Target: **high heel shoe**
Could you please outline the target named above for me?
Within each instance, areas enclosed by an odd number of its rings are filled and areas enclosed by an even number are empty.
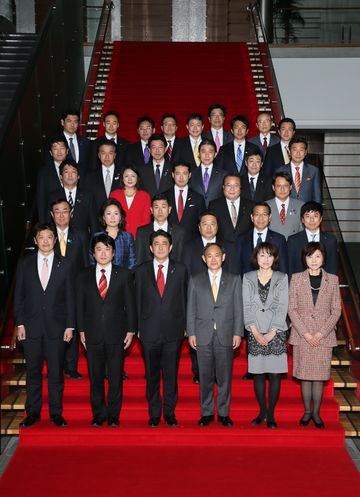
[[[263,421],[266,421],[266,414],[260,414],[255,418],[251,421],[252,426],[253,425],[256,426],[260,425]]]
[[[324,423],[320,417],[319,418],[320,421],[316,421],[313,415],[312,414],[312,419],[314,424],[316,428],[320,429],[324,429],[325,428],[325,424]]]
[[[312,418],[312,413],[310,412],[305,412],[302,418],[300,419],[299,424],[301,426],[308,426]]]

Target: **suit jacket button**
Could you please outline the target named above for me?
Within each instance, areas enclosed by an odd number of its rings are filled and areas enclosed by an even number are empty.
[[[262,312],[265,312],[265,309],[261,309]]]

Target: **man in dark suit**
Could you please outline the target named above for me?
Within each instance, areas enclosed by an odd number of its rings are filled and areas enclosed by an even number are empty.
[[[199,146],[199,153],[200,163],[199,167],[193,170],[191,179],[190,180],[190,187],[196,192],[202,195],[204,199],[206,207],[206,209],[211,201],[218,198],[222,193],[222,187],[223,177],[225,176],[226,172],[218,167],[215,161],[216,153],[216,146],[213,140],[203,139]]]
[[[307,154],[308,146],[307,140],[303,137],[294,135],[289,144],[290,156],[291,160],[289,164],[278,169],[279,172],[286,172],[290,174],[292,178],[292,184],[291,197],[295,198],[303,202],[314,201],[321,203],[322,196],[321,193],[321,177],[320,170],[316,167],[306,162],[305,159]]]
[[[27,373],[26,391],[27,395],[25,407],[27,416],[21,425],[28,428],[40,420],[40,413],[42,405],[42,371],[45,360],[47,364],[48,378],[48,399],[50,419],[56,426],[62,427],[68,424],[62,416],[62,400],[64,384],[63,368],[64,354],[64,344],[71,340],[75,323],[75,312],[74,291],[72,283],[72,268],[70,262],[54,254],[56,235],[51,225],[43,223],[36,226],[34,232],[35,242],[38,248],[36,253],[26,256],[19,261],[16,278],[16,284],[14,300],[14,308],[18,340],[23,342]]]
[[[230,131],[226,131],[223,127],[226,116],[226,108],[222,104],[216,103],[209,106],[208,111],[208,118],[211,127],[210,130],[203,133],[203,137],[214,141],[216,145],[217,153],[218,153],[221,146],[232,141],[233,137]]]
[[[270,147],[266,154],[266,155],[263,167],[264,173],[272,178],[276,170],[282,166],[288,165],[290,161],[290,156],[289,143],[296,131],[296,125],[294,120],[290,118],[283,118],[278,125],[278,133],[280,137],[280,142]]]
[[[92,143],[91,160],[91,169],[96,169],[101,165],[98,156],[98,149],[99,145],[104,139],[112,141],[116,144],[116,151],[115,164],[121,168],[127,165],[126,162],[126,154],[129,143],[127,140],[117,134],[119,126],[119,113],[113,110],[105,112],[103,119],[103,125],[105,129],[105,134],[96,138]]]
[[[94,200],[96,212],[98,213],[102,205],[109,197],[111,191],[121,188],[120,177],[120,168],[115,164],[116,154],[116,146],[111,140],[105,140],[99,143],[98,154],[101,164],[97,169],[90,172],[86,179],[85,188],[92,196]]]
[[[243,174],[246,172],[245,165],[245,159],[249,151],[255,147],[255,146],[245,139],[248,133],[250,124],[248,119],[242,115],[236,115],[231,121],[230,125],[233,138],[232,140],[221,147],[217,157],[217,165],[229,174]]]
[[[110,236],[104,233],[93,236],[91,250],[96,261],[96,266],[87,268],[79,275],[77,289],[77,321],[81,339],[87,351],[87,355],[90,383],[90,395],[93,417],[91,425],[97,427],[102,425],[107,418],[108,426],[115,427],[119,426],[119,418],[122,401],[122,391],[124,352],[130,345],[137,329],[134,288],[132,275],[128,270],[112,264],[115,248],[115,242]],[[107,401],[105,401],[105,393],[104,378],[106,371],[109,384]]]
[[[135,143],[129,145],[127,151],[127,163],[133,165],[137,168],[139,168],[149,163],[150,159],[150,152],[148,144],[149,137],[156,132],[154,120],[149,116],[145,115],[138,118],[136,126],[137,126],[137,130],[140,140]]]
[[[66,158],[61,164],[59,170],[63,188],[59,188],[51,192],[49,195],[47,203],[49,207],[55,201],[60,198],[66,198],[71,208],[72,214],[72,228],[90,233],[95,233],[98,229],[98,213],[96,212],[92,194],[79,187],[80,174],[78,164],[72,159]],[[50,210],[46,220],[51,219]]]
[[[209,209],[216,214],[219,221],[219,229],[218,233],[219,237],[229,242],[233,243],[239,235],[249,230],[251,226],[251,213],[253,202],[247,199],[243,199],[240,195],[241,189],[241,178],[237,175],[226,175],[223,180],[223,195],[209,204]]]
[[[274,194],[272,187],[272,178],[264,175],[262,166],[263,164],[263,158],[260,149],[256,148],[250,150],[245,159],[246,173],[241,178],[241,197],[256,202],[262,202],[271,198],[273,198]]]
[[[173,163],[189,163],[193,172],[200,164],[199,151],[199,147],[202,140],[202,134],[204,127],[204,117],[199,113],[195,112],[188,115],[186,127],[189,133],[189,136],[179,139],[179,146],[176,152],[172,156]]]
[[[288,273],[288,267],[287,244],[284,236],[271,230],[268,228],[271,218],[271,210],[269,205],[265,202],[258,202],[252,207],[251,220],[253,224],[253,228],[246,233],[239,236],[235,244],[236,248],[235,252],[239,258],[239,272],[242,276],[245,273],[253,270],[251,264],[252,254],[255,247],[259,244],[263,242],[271,243],[277,247],[279,254],[279,270],[284,273]]]
[[[62,113],[61,120],[61,125],[63,128],[63,136],[66,140],[68,144],[69,152],[70,157],[78,163],[82,177],[85,178],[86,174],[90,168],[91,142],[88,138],[77,135],[77,131],[80,123],[80,114],[78,110],[72,109],[68,109]]]
[[[218,390],[217,403],[218,422],[227,427],[233,426],[233,422],[229,416],[232,378],[233,351],[240,346],[244,330],[242,303],[242,297],[241,278],[222,270],[222,264],[224,260],[224,250],[216,243],[206,245],[203,256],[208,270],[190,278],[188,294],[187,321],[186,328],[190,346],[196,350],[199,365],[200,383],[201,418],[198,422],[199,426],[206,426],[214,420],[214,377],[216,376]]]
[[[185,233],[182,227],[178,225],[172,225],[168,219],[172,208],[166,195],[164,194],[158,194],[152,198],[151,212],[153,217],[153,222],[149,223],[148,225],[142,226],[137,229],[135,241],[136,255],[136,260],[138,266],[145,262],[152,260],[152,255],[149,243],[150,235],[155,231],[162,230],[168,232],[172,238],[172,259],[175,261],[180,261],[182,256]]]
[[[184,229],[185,237],[184,242],[192,239],[192,237],[198,233],[198,220],[200,215],[206,208],[203,196],[189,188],[188,184],[191,177],[191,166],[188,164],[174,164],[172,175],[175,185],[165,192],[170,204],[171,208],[169,220],[172,225],[179,225]]]
[[[271,132],[274,124],[273,122],[273,118],[270,112],[265,111],[258,114],[256,122],[256,126],[259,130],[259,134],[253,137],[249,138],[249,142],[250,142],[257,146],[263,153],[263,157],[265,158],[268,149],[280,141],[277,135]]]
[[[149,193],[151,198],[155,195],[167,191],[173,184],[171,163],[165,158],[167,143],[163,135],[159,134],[153,134],[148,141],[149,148],[151,157],[149,163],[138,168],[140,180],[141,189]]]
[[[72,280],[75,285],[76,276],[80,271],[88,265],[89,253],[88,254],[89,240],[89,232],[78,230],[72,224],[72,210],[70,205],[65,198],[58,198],[51,204],[50,209],[52,219],[55,225],[57,236],[56,242],[54,248],[54,252],[58,257],[63,257],[71,262],[72,266]],[[64,371],[66,376],[71,379],[80,379],[81,375],[78,371],[78,362],[79,350],[78,335],[74,329],[73,337],[69,343],[65,346],[64,367]]]
[[[150,235],[150,246],[154,259],[137,268],[135,275],[136,293],[136,300],[138,312],[138,324],[139,336],[142,344],[146,370],[146,393],[149,409],[149,426],[155,427],[159,424],[162,412],[166,423],[170,426],[176,426],[178,423],[175,416],[175,410],[178,396],[177,377],[181,346],[185,331],[186,322],[186,306],[187,272],[185,266],[169,259],[172,240],[170,235],[162,229]],[[163,401],[160,395],[160,380],[161,372],[163,381]]]
[[[66,158],[68,154],[68,147],[67,142],[63,136],[57,136],[50,141],[48,155],[45,159],[43,166],[39,170],[37,176],[36,198],[39,221],[44,222],[49,219],[49,197],[50,193],[56,190],[62,189],[62,183],[60,175],[60,165]]]
[[[177,150],[179,146],[180,139],[176,137],[176,133],[178,128],[178,122],[176,116],[172,114],[166,113],[161,118],[161,129],[166,140],[167,144],[166,153],[166,157],[169,162],[173,163],[173,157],[176,157],[178,151]]]
[[[304,267],[302,263],[302,251],[308,242],[320,242],[326,247],[326,260],[324,268],[328,273],[338,275],[338,263],[337,240],[335,236],[330,233],[326,233],[320,229],[323,217],[323,209],[322,205],[316,202],[310,201],[302,205],[300,213],[305,230],[293,235],[288,238],[289,270],[289,277],[291,278],[292,274],[304,271]]]

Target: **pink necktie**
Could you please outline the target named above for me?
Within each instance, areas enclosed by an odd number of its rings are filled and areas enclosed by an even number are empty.
[[[43,258],[43,263],[41,273],[41,283],[43,290],[45,290],[47,286],[49,278],[49,271],[48,260],[47,258]]]
[[[220,132],[216,131],[215,142],[217,150],[217,152],[218,152],[221,146],[220,142],[219,133]]]

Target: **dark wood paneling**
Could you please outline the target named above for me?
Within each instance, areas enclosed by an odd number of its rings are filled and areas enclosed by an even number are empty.
[[[126,41],[171,41],[172,33],[172,0],[121,0],[121,21],[122,39]]]

